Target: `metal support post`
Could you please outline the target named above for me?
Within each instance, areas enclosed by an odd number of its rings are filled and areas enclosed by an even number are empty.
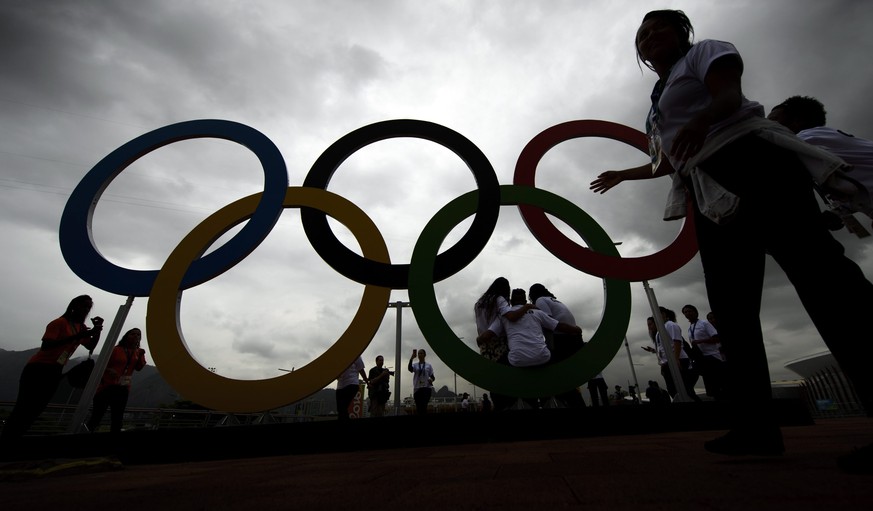
[[[673,342],[665,328],[664,322],[653,290],[649,287],[648,282],[644,280],[643,285],[651,307],[653,317],[657,326],[661,341],[665,354],[672,379],[677,392],[673,402],[691,402],[692,400],[685,388],[683,379],[679,370],[679,362],[674,355]],[[669,340],[669,344],[664,342],[665,338]]]
[[[411,306],[410,302],[397,301],[388,304],[388,308],[393,307],[397,309],[396,324],[396,344],[395,363],[394,400],[394,412],[395,416],[400,415],[401,376],[401,337],[402,315],[402,308]]]

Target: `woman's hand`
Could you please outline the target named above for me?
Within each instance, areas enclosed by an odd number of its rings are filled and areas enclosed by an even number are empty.
[[[590,184],[590,188],[593,192],[602,194],[620,183],[624,180],[623,172],[611,170],[602,173],[594,180]]]
[[[666,175],[674,171],[665,157],[656,172],[653,172],[651,163],[647,163],[639,166],[622,170],[611,170],[601,173],[590,185],[590,189],[596,193],[604,193],[613,187],[626,180],[635,180],[650,179]]]

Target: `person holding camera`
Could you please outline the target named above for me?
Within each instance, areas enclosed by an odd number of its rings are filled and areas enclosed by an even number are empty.
[[[20,375],[18,394],[15,404],[0,435],[0,439],[4,444],[22,437],[36,420],[51,400],[63,376],[63,369],[76,349],[82,344],[91,352],[98,343],[104,319],[97,317],[91,318],[93,328],[86,327],[85,321],[93,306],[91,296],[81,295],[72,299],[63,315],[47,324],[40,348],[29,360]]]
[[[97,430],[107,408],[111,409],[110,420],[111,418],[110,433],[120,433],[124,413],[128,401],[133,372],[141,370],[146,364],[145,351],[139,347],[142,335],[140,328],[133,328],[126,333],[113,349],[101,380],[97,387],[93,401],[92,415],[86,423],[87,428],[91,433]]]
[[[413,381],[413,395],[416,406],[416,415],[423,415],[427,413],[427,408],[433,392],[433,383],[435,379],[433,368],[430,364],[425,361],[426,353],[425,349],[413,349],[411,358],[408,363],[408,371],[414,374]],[[418,357],[418,362],[413,361]]]
[[[369,392],[370,408],[370,412],[373,417],[379,417],[384,416],[385,408],[387,402],[391,395],[389,381],[394,372],[383,366],[384,360],[383,355],[378,355],[375,360],[377,365],[370,369],[368,374],[370,383]]]

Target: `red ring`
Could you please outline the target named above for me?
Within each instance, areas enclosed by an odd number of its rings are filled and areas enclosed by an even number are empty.
[[[680,268],[693,258],[698,250],[695,236],[693,206],[689,200],[687,213],[679,233],[672,243],[660,251],[646,256],[630,258],[615,257],[596,252],[578,244],[564,235],[547,217],[544,209],[526,204],[519,204],[518,208],[528,228],[544,247],[554,255],[574,268],[597,277],[639,281],[652,279],[667,275]],[[577,120],[559,124],[546,129],[531,140],[522,151],[517,162],[514,177],[514,185],[535,186],[535,176],[537,165],[546,152],[559,143],[575,138],[588,137],[608,138],[633,146],[648,155],[648,147],[645,134],[632,128],[612,122],[595,120]]]

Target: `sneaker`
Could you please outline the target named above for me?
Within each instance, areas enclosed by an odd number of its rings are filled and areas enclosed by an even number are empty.
[[[849,453],[839,457],[837,460],[838,467],[844,472],[854,474],[873,474],[873,443],[864,447],[856,448]]]
[[[752,431],[744,432],[730,431],[723,436],[704,443],[704,447],[707,451],[718,454],[734,456],[748,455],[753,456],[781,456],[784,452],[784,445],[781,432],[777,427],[773,429],[763,429],[759,431]]]

